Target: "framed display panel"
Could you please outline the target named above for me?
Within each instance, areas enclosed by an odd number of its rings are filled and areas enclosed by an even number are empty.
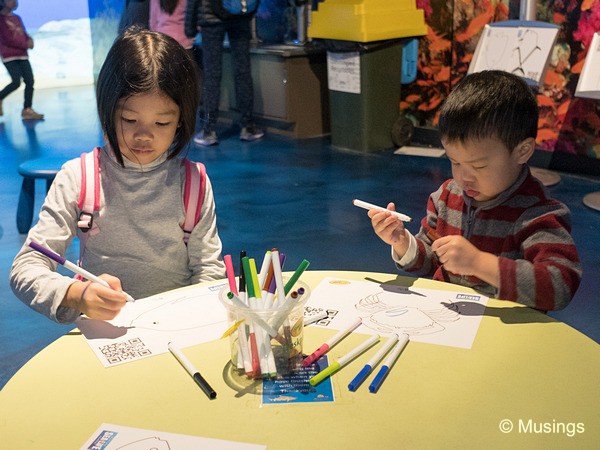
[[[600,31],[594,34],[577,86],[575,96],[579,97],[583,97],[596,99],[600,99]]]
[[[488,70],[501,70],[518,75],[526,80],[529,85],[539,86],[543,81],[550,57],[559,29],[557,25],[542,22],[528,21],[505,21],[486,25],[478,43],[467,73],[473,73]]]

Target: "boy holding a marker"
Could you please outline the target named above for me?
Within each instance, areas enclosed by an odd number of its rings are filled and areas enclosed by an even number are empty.
[[[536,98],[524,81],[514,75],[499,71],[485,71],[467,76],[450,94],[440,111],[439,126],[442,143],[451,162],[453,178],[444,182],[438,190],[430,195],[427,206],[427,214],[416,237],[405,229],[402,220],[393,213],[396,205],[389,203],[386,211],[373,208],[368,211],[375,233],[392,247],[392,257],[399,268],[409,272],[473,288],[489,296],[517,302],[544,311],[562,309],[569,304],[580,283],[582,272],[577,250],[570,234],[571,222],[570,211],[564,204],[550,197],[540,182],[532,176],[527,164],[534,151],[537,131],[538,113]]]

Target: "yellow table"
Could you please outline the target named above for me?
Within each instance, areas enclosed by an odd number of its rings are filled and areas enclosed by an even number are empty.
[[[377,394],[368,393],[368,381],[357,392],[348,392],[347,385],[373,353],[364,354],[333,376],[334,390],[338,397],[335,403],[275,405],[260,407],[260,397],[232,382],[228,369],[229,345],[226,339],[183,349],[186,355],[219,394],[216,400],[210,401],[169,353],[110,368],[103,368],[81,335],[74,331],[56,341],[30,360],[0,391],[0,447],[4,449],[78,449],[103,422],[132,427],[266,445],[269,449],[319,448],[370,449],[429,448],[598,448],[600,437],[600,346],[574,329],[543,314],[510,302],[490,300],[471,350],[410,342]],[[405,285],[452,290],[469,290],[443,283],[371,273],[322,271],[305,273],[301,279],[314,288],[325,277],[356,279],[373,278]],[[305,351],[312,351],[335,332],[311,327],[305,329]],[[365,339],[363,335],[351,335],[328,352],[332,358],[339,358]]]

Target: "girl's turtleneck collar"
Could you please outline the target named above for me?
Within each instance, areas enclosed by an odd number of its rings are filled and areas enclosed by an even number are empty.
[[[124,166],[125,169],[130,170],[144,172],[154,169],[162,164],[166,161],[170,151],[165,152],[152,162],[143,165],[136,162],[132,161],[123,156]],[[108,156],[111,162],[119,166],[120,165],[116,158],[115,154],[109,146],[104,146],[101,151]]]

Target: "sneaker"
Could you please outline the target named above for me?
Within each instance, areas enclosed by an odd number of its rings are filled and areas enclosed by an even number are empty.
[[[260,139],[264,136],[264,130],[259,129],[252,125],[246,126],[248,127],[243,127],[240,133],[240,140],[245,141],[254,141]]]
[[[44,119],[44,114],[40,114],[35,111],[31,108],[26,108],[22,110],[22,119],[25,120],[40,120]]]
[[[218,139],[215,131],[203,130],[195,136],[194,135],[193,141],[198,144],[202,146],[210,146],[218,144]]]

